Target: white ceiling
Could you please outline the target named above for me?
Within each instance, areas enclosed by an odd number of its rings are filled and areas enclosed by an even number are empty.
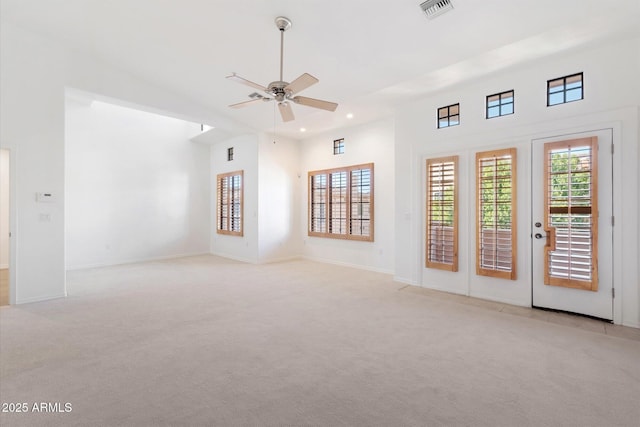
[[[282,15],[292,20],[293,26],[285,35],[284,80],[290,81],[306,71],[321,81],[300,94],[340,103],[335,114],[294,104],[296,120],[285,124],[277,117],[277,132],[298,138],[388,115],[397,106],[454,84],[545,56],[582,48],[588,45],[640,35],[640,0],[520,0],[452,0],[455,9],[433,20],[428,20],[419,7],[421,0],[8,0],[0,0],[2,20],[54,39],[211,109],[213,127],[217,116],[228,117],[257,130],[272,131],[274,124],[274,103],[262,103],[239,110],[228,109],[227,105],[247,100],[253,89],[224,79],[233,72],[264,85],[279,78],[279,32],[274,23],[275,17]],[[351,122],[345,117],[348,112],[355,115]],[[309,129],[303,136],[299,131],[300,126]]]

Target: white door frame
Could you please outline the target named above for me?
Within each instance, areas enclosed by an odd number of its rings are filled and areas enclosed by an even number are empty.
[[[609,132],[613,148],[619,139],[621,125],[618,121],[586,130],[582,128],[554,134],[541,135],[531,139],[531,186],[530,190],[531,210],[531,291],[531,302],[534,307],[534,257],[536,253],[535,241],[533,237],[536,232],[533,222],[537,220],[533,209],[536,204],[535,198],[541,196],[534,191],[533,166],[535,145],[555,140],[559,141],[591,136],[598,132]],[[617,293],[611,300],[611,307],[612,321],[617,324],[621,323],[622,296],[615,277],[620,277],[620,262],[616,254],[620,254],[620,227],[613,226],[611,237],[612,258],[610,267],[610,275],[611,285]],[[620,159],[614,150],[609,160],[612,169],[610,178],[611,182],[611,205],[610,210],[613,217],[619,214],[620,189],[616,189],[616,183],[621,181],[621,172]],[[600,217],[600,221],[612,221],[609,217]],[[608,150],[612,149],[608,146],[600,146],[600,150]]]
[[[17,147],[2,146],[1,149],[8,151],[9,167],[9,231],[10,235],[9,240],[9,258],[8,262],[9,276],[9,305],[15,305],[17,298],[16,286],[17,270],[17,247],[16,242],[17,206],[16,192],[17,186],[17,166],[16,168]]]

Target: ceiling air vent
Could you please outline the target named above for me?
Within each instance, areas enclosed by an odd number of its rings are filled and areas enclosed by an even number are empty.
[[[428,0],[420,4],[421,8],[429,19],[433,19],[442,14],[454,8],[453,7],[451,0]]]

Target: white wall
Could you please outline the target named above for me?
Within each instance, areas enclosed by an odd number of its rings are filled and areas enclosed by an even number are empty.
[[[304,182],[300,204],[301,228],[303,239],[302,253],[305,258],[332,263],[348,265],[392,274],[394,270],[394,192],[394,121],[389,119],[364,125],[338,130],[302,142],[301,163],[302,178]],[[308,196],[307,173],[311,171],[362,164],[370,162],[374,163],[374,242],[352,241],[308,236]],[[345,138],[345,153],[340,155],[333,155],[333,141],[340,138]]]
[[[26,302],[65,296],[64,239],[64,82],[65,65],[59,59],[65,55],[60,49],[34,37],[14,31],[3,23],[0,29],[0,100],[0,145],[11,149],[15,157],[12,167],[15,171],[15,203],[10,207],[16,211],[14,238],[16,250],[12,252],[12,259],[19,259],[12,271],[18,282],[12,302]],[[51,192],[58,197],[57,202],[48,204],[36,203],[36,192]]]
[[[9,215],[10,189],[9,185],[10,173],[10,154],[8,150],[4,149],[0,149],[0,269],[5,269],[9,267],[9,247],[10,243],[9,238]]]
[[[188,141],[189,137],[199,130],[200,125],[181,120],[101,102],[83,103],[68,98],[66,104],[65,154],[66,230],[66,268],[82,268],[205,253],[209,252],[209,147]]]
[[[484,79],[470,82],[402,107],[396,117],[396,214],[395,239],[396,245],[395,278],[404,282],[523,305],[531,305],[530,276],[530,145],[532,139],[609,127],[614,128],[615,153],[614,158],[614,212],[617,224],[614,230],[615,252],[614,272],[617,297],[614,301],[614,321],[632,326],[640,326],[638,266],[639,253],[638,244],[638,107],[640,86],[637,77],[640,73],[637,56],[640,51],[640,39],[633,39],[628,41],[549,58],[542,61],[494,74]],[[518,281],[499,285],[475,274],[473,157],[475,152],[491,148],[518,147],[519,184],[518,205],[519,224],[518,229]],[[423,268],[424,250],[424,159],[447,154],[459,154],[461,170],[460,197],[460,273],[449,273]],[[583,71],[585,100],[546,108],[546,80]],[[515,89],[515,114],[490,120],[484,119],[484,102],[487,95],[511,89]],[[461,109],[461,125],[446,129],[436,129],[436,108],[459,102]]]
[[[259,162],[259,177],[258,181],[259,189],[259,262],[271,262],[299,257],[301,251],[300,218],[299,207],[302,189],[306,181],[300,168],[300,142],[265,134],[261,134],[259,138],[258,158]]]
[[[211,211],[211,253],[222,256],[242,261],[254,263],[259,262],[258,208],[258,134],[247,134],[232,138],[226,141],[213,144],[210,151],[211,169],[210,183],[211,187],[210,207]],[[243,189],[244,193],[243,222],[243,236],[225,235],[216,233],[216,175],[240,170],[244,171]],[[227,150],[231,146],[234,150],[234,158],[231,162],[227,160]]]
[[[15,284],[12,303],[22,303],[65,296],[64,169],[64,129],[65,87],[71,87],[92,93],[103,95],[166,112],[170,112],[197,122],[209,124],[221,129],[236,131],[239,127],[210,109],[193,103],[162,88],[142,81],[95,59],[62,47],[47,39],[4,22],[0,27],[0,125],[0,146],[10,148],[14,159],[12,168],[14,187],[13,220],[15,224],[11,255]],[[46,204],[36,203],[35,196],[36,192],[54,192],[58,201]]]

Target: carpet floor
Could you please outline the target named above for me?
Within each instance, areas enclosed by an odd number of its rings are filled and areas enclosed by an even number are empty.
[[[389,275],[301,260],[264,265],[251,265],[212,256],[200,256],[163,261],[72,271],[68,273],[68,298],[0,308],[0,425],[5,426],[558,426],[640,426],[640,331],[578,317],[494,303],[394,283]]]

